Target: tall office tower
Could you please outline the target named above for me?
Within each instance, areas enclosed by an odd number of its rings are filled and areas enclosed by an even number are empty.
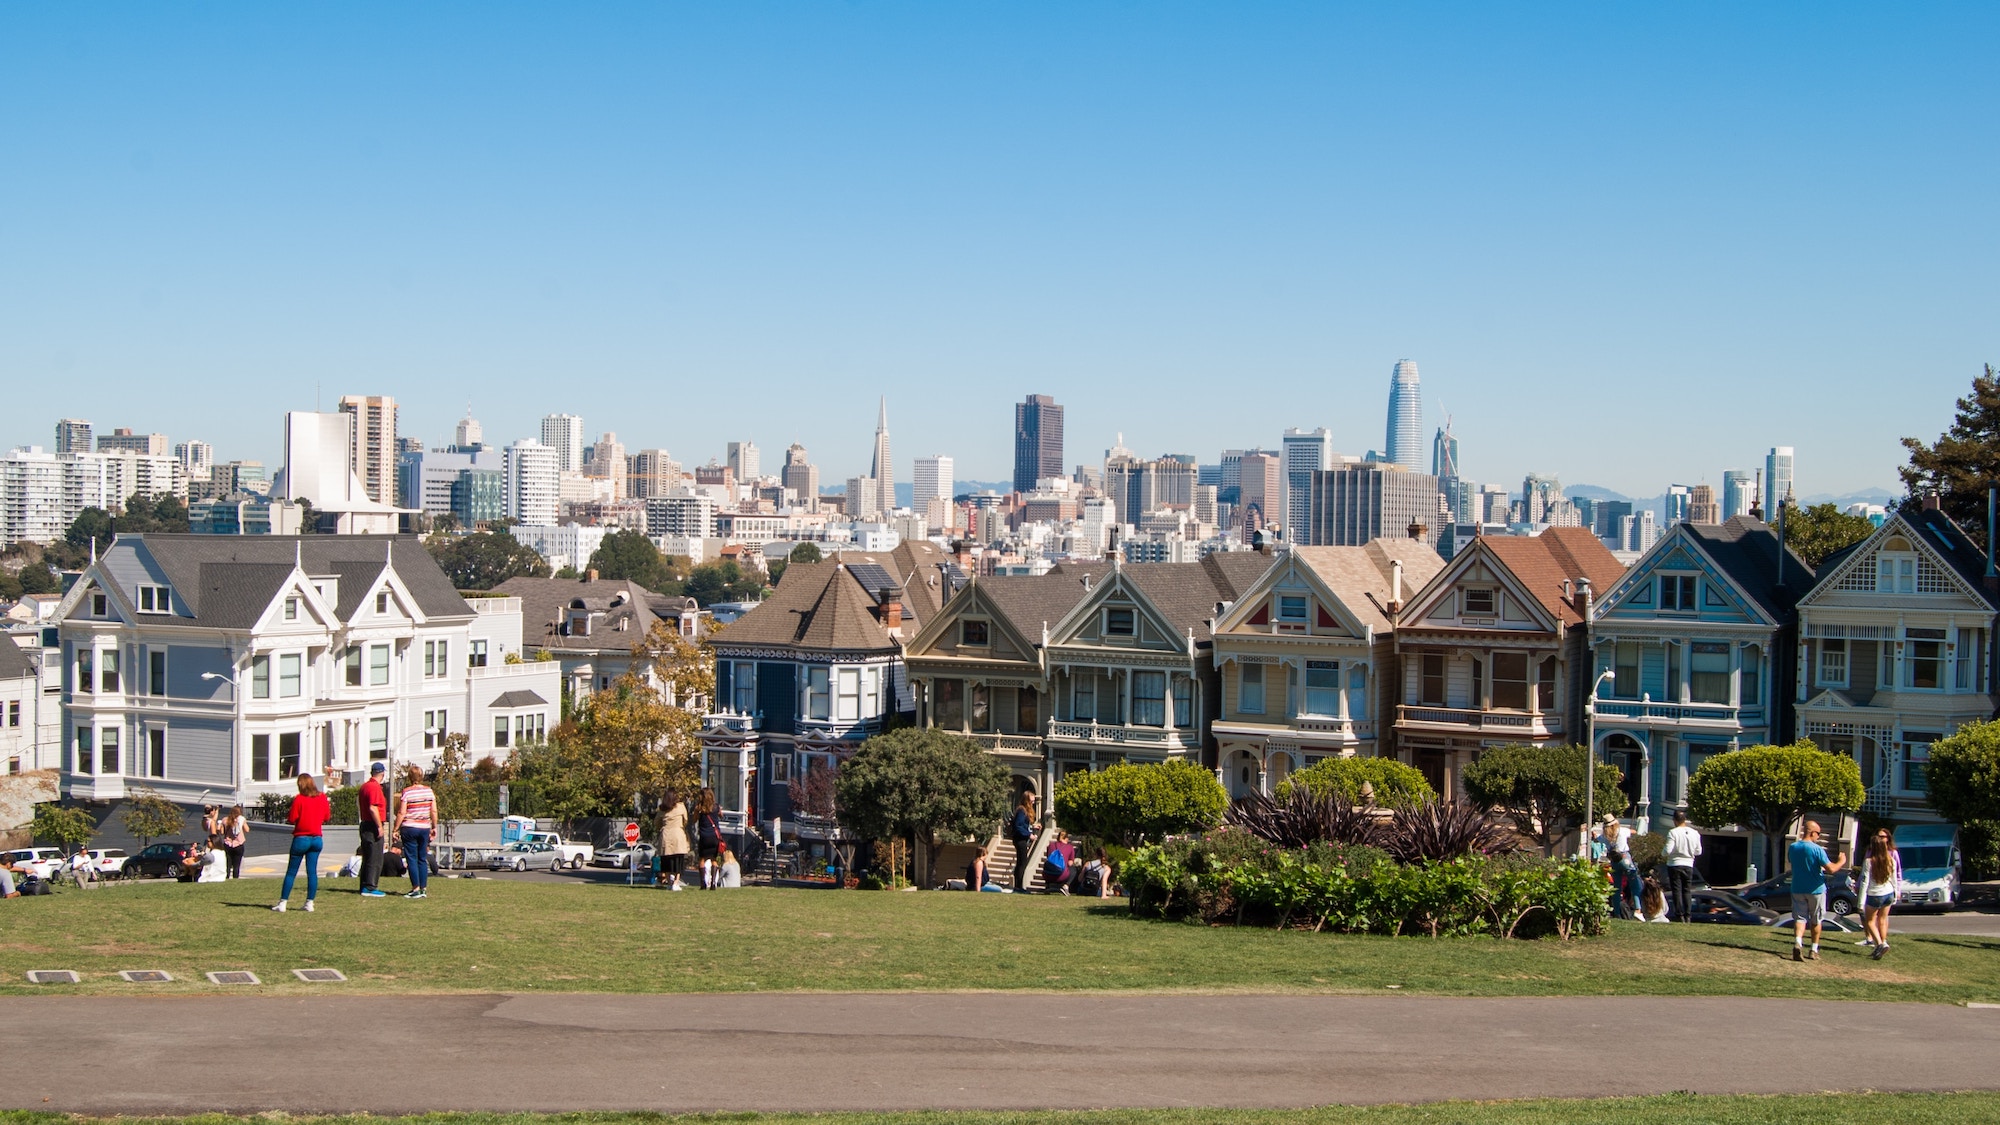
[[[110,435],[99,435],[97,439],[97,451],[103,453],[132,453],[150,456],[164,456],[169,454],[169,442],[166,435],[156,433],[138,434],[128,427],[116,428]]]
[[[1401,359],[1394,366],[1389,397],[1384,457],[1388,461],[1400,465],[1414,473],[1420,473],[1422,468],[1421,413],[1419,380],[1417,366],[1411,359]]]
[[[663,449],[642,450],[627,456],[627,486],[632,499],[646,499],[665,495],[682,487],[683,467],[672,459],[668,451]]]
[[[928,501],[940,499],[950,502],[954,488],[954,465],[952,457],[940,454],[916,460],[913,477],[913,510],[918,513],[927,512]]]
[[[1410,472],[1391,462],[1346,465],[1314,474],[1309,501],[1309,543],[1324,546],[1362,546],[1377,538],[1402,538],[1410,536],[1412,525],[1422,525],[1420,536],[1426,543],[1437,543],[1439,486],[1435,476]]]
[[[342,397],[339,406],[340,412],[354,416],[352,436],[352,467],[363,483],[367,496],[378,503],[392,505],[396,502],[397,414],[396,401],[390,396],[350,396]]]
[[[877,429],[874,436],[870,478],[872,482],[873,495],[867,499],[874,512],[884,516],[895,509],[894,474],[886,412],[886,395],[880,399]]]
[[[614,432],[605,432],[600,439],[586,450],[582,471],[589,476],[613,482],[613,497],[621,499],[629,497],[627,482],[627,460],[625,448],[617,439]]]
[[[173,455],[186,471],[190,478],[199,479],[209,477],[214,465],[214,450],[211,444],[196,439],[174,445]]]
[[[1706,525],[1724,522],[1713,488],[1705,483],[1694,485],[1690,492],[1687,516],[1687,522]]]
[[[1724,471],[1721,501],[1721,516],[1723,521],[1739,516],[1747,516],[1755,500],[1752,475],[1749,471],[1731,469]]]
[[[1522,502],[1522,521],[1532,525],[1546,524],[1549,505],[1563,499],[1561,484],[1557,478],[1530,473],[1524,479]]]
[[[1144,465],[1142,479],[1141,512],[1148,513],[1164,508],[1186,510],[1192,506],[1198,470],[1193,456],[1168,454]]]
[[[1441,480],[1454,479],[1460,477],[1459,460],[1459,443],[1451,428],[1451,419],[1448,417],[1445,425],[1438,430],[1434,436],[1432,458],[1432,474]]]
[[[810,463],[807,450],[801,444],[793,443],[786,451],[784,467],[782,473],[782,485],[794,493],[797,506],[804,511],[814,511],[818,508],[819,485],[818,468]]]
[[[1281,440],[1281,453],[1283,464],[1283,526],[1296,544],[1306,541],[1296,533],[1305,527],[1308,516],[1312,473],[1333,467],[1334,454],[1330,432],[1323,427],[1309,430],[1286,428]]]
[[[458,422],[454,433],[453,452],[474,452],[483,445],[483,430],[480,423],[472,417],[469,405],[466,415]]]
[[[55,432],[55,450],[56,454],[71,453],[86,453],[92,451],[92,427],[90,421],[77,419],[60,419],[56,425]]]
[[[1241,478],[1241,462],[1244,455],[1255,450],[1226,449],[1221,452],[1218,469],[1218,502],[1225,505],[1236,505],[1240,503]]]
[[[1794,447],[1772,447],[1766,458],[1763,479],[1763,518],[1768,523],[1776,523],[1779,503],[1794,495]]]
[[[741,483],[753,483],[761,477],[760,455],[758,448],[754,443],[746,441],[728,443],[726,461],[734,476],[735,480]]]
[[[1194,487],[1191,514],[1196,521],[1211,528],[1215,527],[1219,522],[1219,507],[1217,499],[1217,487],[1212,484],[1198,484]]]
[[[1062,476],[1065,461],[1063,419],[1063,409],[1048,395],[1031,394],[1015,407],[1015,429],[1013,491],[1025,493],[1033,490],[1037,480]]]
[[[573,472],[582,470],[585,443],[583,421],[580,416],[559,413],[545,416],[541,422],[541,444],[555,450],[558,458],[558,471]]]
[[[1440,481],[1440,488],[1447,511],[1454,524],[1471,524],[1483,522],[1479,504],[1479,492],[1476,483],[1458,478]]]
[[[505,448],[503,462],[503,500],[506,516],[524,524],[537,525],[554,525],[559,511],[560,473],[557,450],[533,439],[521,439]]]
[[[1276,453],[1253,451],[1243,455],[1240,462],[1240,498],[1236,509],[1243,542],[1251,542],[1255,533],[1282,521],[1282,483],[1283,479],[1281,457]]]
[[[1676,484],[1670,484],[1663,498],[1664,525],[1670,527],[1676,524],[1689,521],[1690,486]]]
[[[1598,538],[1615,543],[1622,543],[1622,520],[1633,515],[1634,509],[1631,501],[1598,500],[1592,506],[1592,516],[1591,529]]]
[[[1120,432],[1113,447],[1107,450],[1103,464],[1102,491],[1114,505],[1114,518],[1123,523],[1136,523],[1142,516],[1143,462],[1133,451],[1123,445]]]
[[[1506,524],[1510,522],[1511,494],[1504,485],[1486,485],[1481,490],[1478,504],[1479,518],[1477,522],[1485,524]]]

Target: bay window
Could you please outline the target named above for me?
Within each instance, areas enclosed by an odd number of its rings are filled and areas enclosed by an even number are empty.
[[[1174,724],[1176,728],[1190,728],[1194,725],[1192,699],[1192,682],[1188,677],[1176,674],[1171,685],[1173,704]]]
[[[1637,699],[1640,695],[1640,679],[1641,647],[1637,642],[1621,641],[1614,644],[1612,695],[1622,699]]]
[[[1695,641],[1690,645],[1690,700],[1697,703],[1725,704],[1729,702],[1730,689],[1729,644],[1725,642],[1709,642]]]
[[[1849,651],[1847,639],[1822,639],[1819,643],[1819,654],[1817,676],[1818,685],[1824,687],[1844,688],[1848,686],[1849,665],[1848,660]]]
[[[302,694],[302,655],[294,654],[281,654],[278,659],[279,679],[279,696],[286,698],[296,698]]]
[[[1265,710],[1265,666],[1258,664],[1239,664],[1239,678],[1238,711],[1247,714],[1262,714]]]
[[[964,681],[956,679],[941,679],[933,682],[934,724],[941,729],[952,731],[964,729]]]
[[[1445,706],[1447,702],[1447,659],[1444,654],[1427,653],[1420,656],[1419,703],[1431,706]],[[1475,690],[1474,706],[1479,706]]]
[[[1930,628],[1906,628],[1904,687],[1922,690],[1936,690],[1944,687],[1944,670],[1945,630]]]
[[[1132,724],[1136,725],[1160,727],[1165,725],[1165,673],[1157,671],[1134,671],[1132,675]]]
[[[1337,716],[1339,711],[1340,667],[1339,661],[1307,661],[1305,680],[1305,705],[1302,713],[1318,716]]]
[[[1527,670],[1527,655],[1523,653],[1494,653],[1492,657],[1493,675],[1491,707],[1499,709],[1526,710],[1528,697]]]
[[[271,673],[270,658],[266,656],[257,656],[252,658],[252,699],[269,699],[271,695]]]
[[[817,720],[828,720],[831,716],[831,695],[830,686],[831,672],[826,666],[809,667],[807,677],[807,718]],[[741,709],[747,712],[747,706]]]

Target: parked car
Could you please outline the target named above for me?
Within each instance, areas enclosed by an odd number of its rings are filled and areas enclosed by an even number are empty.
[[[100,878],[120,877],[124,875],[124,868],[130,856],[122,849],[107,848],[105,849],[91,849],[86,853],[90,858],[90,863]]]
[[[45,880],[65,862],[61,849],[53,847],[30,847],[7,851],[3,857],[5,865],[11,870],[24,875],[32,875]]]
[[[1823,916],[1821,928],[1823,932],[1862,932],[1863,928],[1859,921],[1851,916],[1840,916],[1829,913]],[[1775,928],[1788,929],[1794,926],[1795,916],[1788,912],[1782,915],[1770,924]]]
[[[120,872],[126,878],[159,877],[188,881],[196,877],[201,863],[200,846],[191,842],[155,842],[127,859]]]
[[[488,861],[488,869],[496,871],[508,870],[523,872],[533,868],[545,868],[551,871],[560,871],[564,865],[561,854],[546,844],[525,840],[509,844],[492,855]]]
[[[1784,873],[1752,885],[1739,892],[1741,896],[1764,908],[1783,913],[1790,912],[1790,874]],[[1827,909],[1830,914],[1844,916],[1857,913],[1859,908],[1856,892],[1848,871],[1843,871],[1828,877],[1827,894]]]
[[[628,870],[633,865],[633,855],[637,854],[637,867],[642,870],[650,870],[657,848],[651,843],[641,843],[631,847],[620,846],[596,852],[591,861],[592,866],[622,870]]]
[[[1690,898],[1690,920],[1697,923],[1767,926],[1776,923],[1779,913],[1761,907],[1734,893],[1712,889],[1692,891]]]
[[[524,842],[544,844],[558,852],[563,862],[572,870],[581,868],[584,864],[593,861],[594,849],[590,843],[564,840],[558,833],[546,831],[529,831],[522,838]]]

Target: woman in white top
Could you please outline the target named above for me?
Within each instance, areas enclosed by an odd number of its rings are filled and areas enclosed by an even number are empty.
[[[722,850],[718,872],[718,886],[724,888],[740,888],[742,884],[740,864],[734,852],[725,845]]]
[[[1862,867],[1862,904],[1865,935],[1864,944],[1874,946],[1872,958],[1879,960],[1888,951],[1888,926],[1890,911],[1899,891],[1901,877],[1900,860],[1889,828],[1878,828],[1871,838]]]
[[[195,882],[202,883],[225,882],[228,876],[228,854],[220,844],[218,837],[212,837],[208,840],[200,872]]]

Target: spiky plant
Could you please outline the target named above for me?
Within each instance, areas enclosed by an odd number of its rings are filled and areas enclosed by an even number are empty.
[[[1226,815],[1227,822],[1277,846],[1300,849],[1316,842],[1354,845],[1383,846],[1388,827],[1378,813],[1351,802],[1336,792],[1316,794],[1305,786],[1294,786],[1278,798],[1256,795],[1234,801]]]
[[[1405,863],[1446,860],[1463,856],[1504,854],[1518,849],[1518,841],[1508,829],[1490,820],[1484,809],[1465,801],[1430,800],[1395,812],[1389,838],[1384,846],[1397,861]]]

